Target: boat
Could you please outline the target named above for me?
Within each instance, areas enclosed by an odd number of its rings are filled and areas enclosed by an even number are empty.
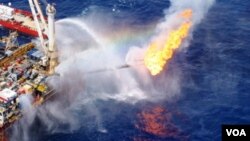
[[[38,37],[38,32],[37,32],[35,23],[31,12],[19,9],[13,8],[12,7],[1,4],[0,5],[0,26],[2,26],[11,30],[17,31],[25,34],[30,35],[34,37]],[[44,37],[48,37],[44,34],[43,35]]]

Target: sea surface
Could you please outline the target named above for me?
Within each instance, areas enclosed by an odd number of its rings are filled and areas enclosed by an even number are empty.
[[[70,127],[59,122],[58,127],[62,130],[55,130],[49,126],[43,125],[51,123],[34,122],[31,129],[27,129],[27,139],[36,141],[214,141],[219,141],[221,138],[221,124],[250,124],[250,57],[250,1],[246,0],[217,0],[212,6],[201,22],[195,28],[189,46],[186,48],[177,52],[163,73],[167,75],[173,71],[181,72],[181,81],[179,85],[179,94],[172,100],[161,100],[157,101],[143,100],[138,100],[132,103],[110,99],[99,99],[87,107],[93,108],[98,111],[98,114],[94,113],[90,114],[89,110],[78,110],[74,115],[80,117],[77,128],[68,130]],[[115,39],[123,38],[123,29],[129,29],[152,28],[164,19],[164,13],[170,6],[169,0],[59,0],[49,1],[54,2],[57,10],[56,18],[58,21],[67,18],[86,18],[91,17],[98,21],[98,25],[106,24],[113,25],[115,30],[119,30],[121,33],[115,35]],[[8,0],[2,0],[1,3],[13,2],[11,6],[22,9],[29,9],[27,0],[14,1]],[[24,136],[12,131],[7,133],[9,140],[17,140],[19,135],[22,141]],[[121,47],[115,51],[122,56],[129,50],[125,47]],[[165,82],[164,79],[155,78],[156,83],[163,87]],[[29,41],[30,37],[22,35],[20,43]],[[143,33],[135,36],[143,36],[146,40],[151,33]],[[6,29],[1,29],[0,32],[2,36],[7,33]],[[168,90],[163,89],[162,94],[163,96]],[[137,43],[141,42],[140,37],[135,38],[139,40]],[[100,84],[91,82],[98,87]],[[128,37],[127,40],[134,40]],[[127,46],[124,42],[123,46]]]

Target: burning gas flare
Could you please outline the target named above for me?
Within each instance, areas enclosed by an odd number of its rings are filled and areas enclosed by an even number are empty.
[[[149,47],[146,51],[144,58],[144,61],[145,65],[149,70],[152,75],[156,75],[160,73],[163,69],[164,67],[167,63],[172,57],[175,50],[180,47],[183,41],[187,36],[192,25],[191,19],[192,17],[192,10],[190,9],[189,9],[182,11],[179,15],[183,20],[183,22],[177,29],[170,32],[166,40],[162,44],[155,40],[150,43]]]

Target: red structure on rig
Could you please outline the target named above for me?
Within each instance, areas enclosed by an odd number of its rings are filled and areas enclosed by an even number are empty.
[[[0,26],[2,26],[11,30],[13,30],[26,34],[36,37],[38,37],[38,33],[36,27],[33,17],[32,13],[28,11],[17,9],[4,5],[0,5]],[[46,37],[48,36],[44,35],[42,36]]]

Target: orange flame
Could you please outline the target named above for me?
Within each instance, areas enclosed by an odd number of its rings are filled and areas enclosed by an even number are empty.
[[[168,60],[172,58],[174,51],[178,48],[179,48],[184,38],[185,39],[186,38],[189,32],[190,28],[192,24],[190,18],[191,20],[192,15],[192,11],[191,9],[187,9],[180,13],[180,16],[185,20],[178,29],[175,30],[170,32],[167,39],[163,45],[159,45],[158,41],[153,41],[150,45],[145,54],[144,61],[145,65],[149,70],[152,75],[156,75],[160,73],[163,69],[166,64],[167,64]]]

